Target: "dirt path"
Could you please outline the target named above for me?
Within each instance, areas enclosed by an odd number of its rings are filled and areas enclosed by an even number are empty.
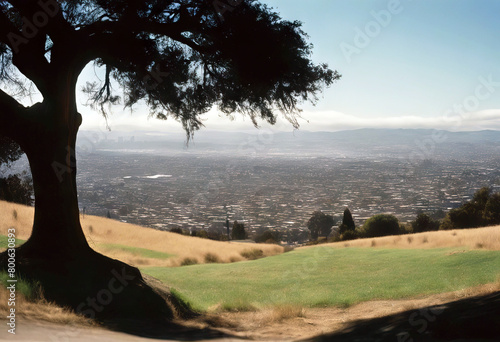
[[[227,312],[208,315],[196,320],[183,322],[183,325],[194,328],[212,328],[233,337],[225,338],[208,338],[204,336],[182,336],[176,335],[174,339],[167,339],[162,341],[174,341],[179,340],[225,342],[248,340],[269,341],[287,341],[308,339],[320,335],[329,334],[345,329],[351,322],[363,319],[372,319],[412,310],[418,313],[420,308],[448,303],[459,299],[488,294],[498,290],[498,284],[482,286],[467,290],[428,296],[423,298],[407,300],[390,300],[366,302],[345,309],[339,308],[282,308],[275,310],[252,312]],[[1,324],[0,341],[49,341],[53,342],[106,341],[112,342],[125,341],[160,341],[158,338],[154,340],[111,331],[96,327],[74,327],[40,321],[21,320],[18,324],[15,336],[8,333],[4,323]]]
[[[0,331],[0,341],[53,342],[87,342],[91,341],[102,342],[140,342],[163,341],[172,342],[186,339],[186,336],[179,335],[177,339],[162,339],[162,340],[139,337],[123,333],[111,331],[103,328],[93,327],[73,327],[65,325],[36,321],[20,321],[17,327],[15,335],[8,333],[2,323],[2,331]],[[217,342],[240,342],[244,340],[237,338],[224,338],[205,340],[201,338],[195,340],[200,342],[204,341]],[[193,340],[189,336],[186,340]]]

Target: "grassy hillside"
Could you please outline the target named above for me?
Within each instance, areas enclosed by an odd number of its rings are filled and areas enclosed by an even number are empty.
[[[178,234],[156,230],[100,217],[86,215],[81,221],[84,232],[89,243],[96,250],[106,255],[136,266],[146,265],[153,266],[179,266],[185,258],[190,258],[199,263],[204,263],[209,253],[209,260],[217,259],[221,262],[229,262],[247,260],[241,255],[253,249],[262,249],[263,257],[283,253],[283,248],[277,245],[240,243],[236,242],[221,242],[193,237],[183,236]],[[8,228],[14,227],[16,231],[16,238],[23,240],[28,239],[31,233],[34,211],[31,207],[0,201],[0,244],[6,237]],[[0,250],[6,249],[6,243],[0,245]]]
[[[295,305],[308,307],[349,305],[363,301],[378,299],[397,299],[464,289],[473,286],[495,282],[500,278],[500,251],[468,250],[454,248],[440,249],[401,249],[335,248],[320,246],[311,248],[305,248],[268,258],[234,264],[200,265],[172,269],[158,268],[142,268],[143,272],[158,278],[175,289],[196,308],[201,310],[224,309],[242,309],[270,307],[278,305]]]

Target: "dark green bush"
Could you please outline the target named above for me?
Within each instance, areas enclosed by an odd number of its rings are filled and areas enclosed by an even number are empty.
[[[361,237],[378,237],[390,235],[396,235],[401,234],[400,226],[398,220],[395,216],[388,214],[378,214],[368,219],[363,226],[361,233]]]
[[[359,238],[359,235],[357,231],[353,230],[348,230],[344,232],[344,233],[340,235],[340,239],[341,241],[345,241],[357,239]]]

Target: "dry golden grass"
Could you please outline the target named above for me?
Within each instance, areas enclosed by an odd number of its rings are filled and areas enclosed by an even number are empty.
[[[434,248],[457,247],[465,247],[475,249],[500,250],[500,226],[493,226],[491,227],[468,229],[461,229],[420,233],[404,235],[380,237],[381,238],[370,238],[338,242],[326,244],[323,246],[340,247],[338,248],[353,247],[390,248]],[[303,248],[311,248],[309,246]]]
[[[263,321],[268,322],[280,322],[287,319],[299,317],[306,317],[306,312],[304,308],[299,306],[287,305],[280,305],[282,306],[277,306],[268,311],[263,311]]]
[[[67,325],[96,326],[96,325],[84,317],[76,314],[71,310],[58,306],[43,299],[33,300],[35,301],[27,300],[20,292],[16,292],[16,317],[23,319],[38,320],[54,323]],[[4,287],[0,285],[0,312],[9,312],[10,307],[8,305],[9,291]]]
[[[175,233],[165,232],[95,216],[86,215],[81,220],[83,230],[91,247],[106,255],[136,266],[179,266],[184,258],[194,258],[199,263],[205,263],[205,256],[210,253],[216,256],[220,262],[231,262],[242,260],[241,253],[256,245],[238,242],[222,242],[194,237],[183,236]],[[28,239],[31,233],[34,212],[34,208],[0,201],[0,234],[7,235],[7,230],[12,227],[16,227],[16,237],[20,239]],[[103,244],[116,244],[147,249],[174,255],[173,257],[164,260],[144,257],[124,250],[111,249]],[[259,244],[257,248],[263,251],[264,257],[283,253],[283,248],[277,245]],[[14,209],[17,213],[17,220],[14,216]]]

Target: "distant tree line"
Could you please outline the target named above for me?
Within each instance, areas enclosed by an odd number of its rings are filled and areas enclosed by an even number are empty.
[[[408,224],[401,224],[393,214],[378,214],[371,217],[360,227],[356,227],[350,210],[346,208],[343,215],[342,223],[338,227],[338,231],[329,241],[326,237],[333,229],[334,221],[332,215],[327,215],[319,211],[313,213],[307,224],[310,234],[310,242],[330,242],[350,240],[360,238],[366,238],[441,230],[475,228],[493,225],[500,225],[500,193],[493,193],[489,187],[483,187],[475,193],[472,200],[446,213],[441,210],[431,214],[421,212],[417,213],[416,219]],[[320,235],[324,235],[325,239],[320,240]]]
[[[472,200],[455,209],[449,210],[440,226],[440,229],[445,230],[453,229],[474,228],[500,224],[500,193],[492,193],[491,189],[487,187],[483,187],[475,193]]]

